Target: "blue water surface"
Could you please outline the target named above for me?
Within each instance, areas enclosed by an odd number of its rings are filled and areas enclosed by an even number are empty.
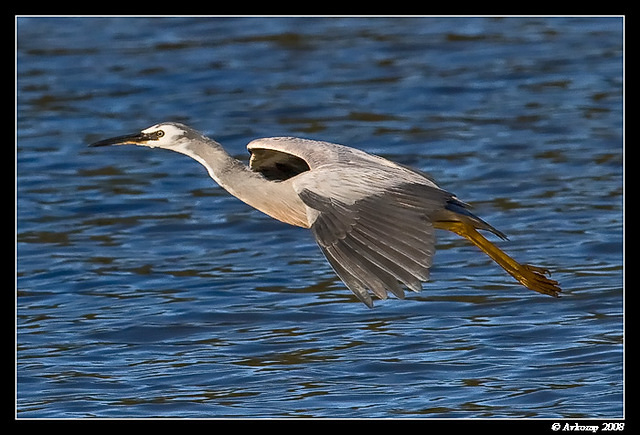
[[[73,18],[17,17],[16,264],[16,417],[21,418],[135,417],[522,418],[624,418],[623,339],[623,18],[337,18],[193,18]],[[546,267],[563,287],[563,298],[555,299],[526,290],[474,247],[451,233],[440,232],[431,278],[421,293],[364,306],[338,280],[307,230],[284,225],[250,208],[218,187],[196,161],[168,151],[132,147],[87,148],[92,141],[137,131],[164,120],[185,122],[221,142],[232,155],[247,160],[246,143],[258,137],[294,135],[350,145],[430,173],[442,187],[473,205],[473,211],[510,237],[496,243],[517,260]]]

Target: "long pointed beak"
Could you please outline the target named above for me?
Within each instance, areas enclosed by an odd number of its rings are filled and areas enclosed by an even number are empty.
[[[115,137],[95,142],[88,145],[91,147],[96,147],[116,145],[121,145],[130,144],[137,145],[145,143],[151,139],[150,135],[143,133],[138,133],[134,134]]]

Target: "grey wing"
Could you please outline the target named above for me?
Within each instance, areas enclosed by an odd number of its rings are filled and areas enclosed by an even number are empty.
[[[386,299],[388,291],[400,298],[404,297],[403,285],[413,291],[420,291],[422,282],[427,280],[435,249],[435,232],[431,220],[432,215],[444,208],[453,195],[432,185],[419,183],[407,182],[371,189],[371,194],[359,198],[351,202],[341,200],[306,187],[299,189],[299,196],[306,205],[319,212],[311,228],[319,246],[337,274],[357,297],[369,307],[373,306],[369,290],[380,299]]]

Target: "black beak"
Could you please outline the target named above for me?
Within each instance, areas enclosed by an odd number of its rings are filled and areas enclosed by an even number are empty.
[[[132,144],[135,145],[142,144],[152,139],[151,135],[144,133],[137,133],[135,134],[115,137],[95,142],[89,145],[91,147],[96,147],[116,145]]]

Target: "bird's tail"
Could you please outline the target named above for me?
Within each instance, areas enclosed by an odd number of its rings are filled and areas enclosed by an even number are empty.
[[[544,275],[549,274],[548,270],[535,266],[519,263],[505,253],[479,233],[470,223],[459,221],[434,221],[436,228],[448,230],[453,232],[465,238],[475,245],[484,252],[518,281],[526,287],[532,290],[558,298],[561,291],[557,281],[548,278]]]

